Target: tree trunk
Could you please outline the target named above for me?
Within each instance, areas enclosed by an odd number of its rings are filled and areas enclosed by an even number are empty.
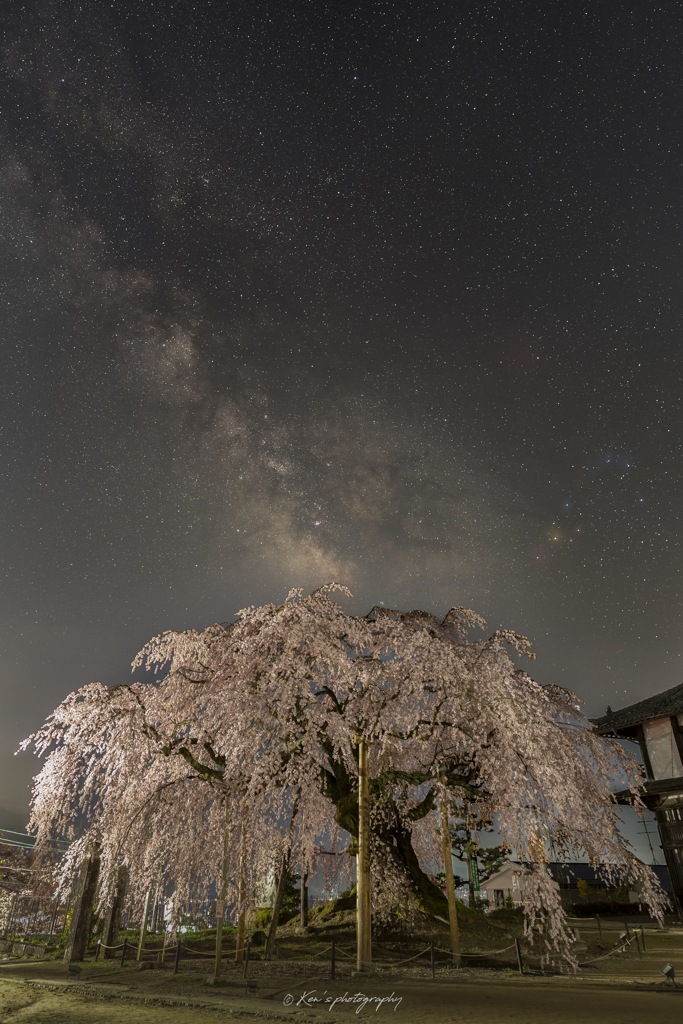
[[[413,891],[426,909],[434,913],[445,914],[447,910],[447,900],[442,891],[422,869],[412,846],[411,833],[396,815],[393,822],[384,825],[376,837],[383,845],[398,867],[410,877]],[[339,826],[350,834],[351,842],[347,851],[350,856],[356,856],[358,848],[359,826],[359,798],[357,777],[348,774],[343,764],[333,759],[328,752],[333,769],[324,774],[324,793],[334,803],[335,809],[334,819]],[[369,786],[371,798],[376,787],[369,778]],[[360,751],[357,744],[355,750]]]

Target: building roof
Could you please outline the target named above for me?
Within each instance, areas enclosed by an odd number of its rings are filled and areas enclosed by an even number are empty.
[[[561,889],[577,889],[579,879],[584,879],[588,884],[606,886],[605,877],[600,875],[598,868],[586,863],[578,862],[556,863],[548,864],[549,871],[554,880],[558,882]],[[657,877],[665,892],[671,896],[673,890],[668,869],[665,865],[648,865]]]
[[[610,733],[657,718],[683,713],[683,683],[654,695],[620,710],[615,712],[610,712],[602,717],[590,720],[599,734]]]
[[[560,889],[576,889],[580,878],[592,885],[599,885],[604,887],[606,883],[598,868],[587,863],[579,862],[551,862],[547,866],[553,880]],[[507,862],[501,869],[481,884],[483,889],[508,888],[508,884],[503,884],[510,874],[524,875],[529,873],[529,869],[518,862]],[[651,869],[655,874],[666,893],[671,896],[673,890],[668,870],[665,865],[650,865]],[[512,872],[505,871],[512,868]]]

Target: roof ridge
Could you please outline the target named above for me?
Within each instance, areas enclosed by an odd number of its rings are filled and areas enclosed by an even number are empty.
[[[668,689],[652,695],[617,711],[590,720],[597,731],[602,732],[626,727],[656,718],[683,712],[683,682]]]

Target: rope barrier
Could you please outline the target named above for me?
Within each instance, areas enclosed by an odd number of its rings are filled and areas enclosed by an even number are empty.
[[[299,960],[310,959],[317,957],[330,950],[332,947],[331,945],[315,954],[308,954],[298,958]]]
[[[440,951],[445,953],[452,957],[453,955],[457,955],[461,957],[474,958],[481,958],[500,954],[514,948],[514,944],[511,945],[500,950],[492,951],[486,951],[478,953],[466,954],[462,953],[454,954],[451,950],[447,950],[440,947],[434,947],[436,951]]]
[[[179,946],[184,951],[193,955],[209,959],[215,959],[215,952],[208,953],[176,943],[172,946],[166,946],[162,948],[146,947],[140,952],[157,955],[171,953],[177,950]],[[362,966],[372,967],[383,966],[394,967],[415,961],[431,950],[431,946],[427,946],[412,957],[401,960],[375,960],[371,962],[360,961]],[[604,960],[631,945],[635,939],[635,934],[601,956],[582,962],[577,966],[582,967]],[[461,958],[479,959],[499,955],[515,948],[513,944],[498,950],[466,954],[464,953],[454,954]],[[292,958],[300,961],[314,959],[323,955],[333,949],[331,945],[316,953]],[[336,945],[336,953],[346,957],[351,960],[356,960],[356,956],[344,950],[341,946]],[[449,958],[449,963],[454,955],[452,951],[439,947],[434,947],[435,952],[444,952]],[[101,944],[101,949],[116,950],[123,948],[124,942],[114,946]],[[231,955],[237,952],[246,952],[246,946],[239,949],[225,951],[222,955]],[[131,946],[131,952],[135,952],[135,947]],[[527,959],[531,955],[526,953]],[[533,959],[542,959],[534,956]]]
[[[421,956],[426,952],[429,952],[431,947],[425,947],[425,949],[421,951],[413,957],[398,961],[385,961],[377,960],[373,962],[376,965],[380,965],[385,964],[389,966],[396,966],[413,961]]]
[[[348,953],[339,946],[336,947],[336,952],[338,952],[345,956],[346,956],[351,959],[355,959],[354,955]]]
[[[633,942],[633,938],[632,938],[625,941],[601,956],[579,964],[580,967],[605,959],[617,952],[623,951],[625,947],[629,945]]]

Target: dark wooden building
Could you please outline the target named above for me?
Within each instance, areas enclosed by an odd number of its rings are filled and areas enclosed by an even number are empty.
[[[679,912],[683,905],[683,683],[616,712],[608,708],[608,713],[600,718],[592,720],[595,730],[601,735],[628,739],[638,743],[647,778],[641,795],[644,803],[654,813],[673,890],[679,904]],[[626,803],[627,794],[617,794],[617,798]]]

